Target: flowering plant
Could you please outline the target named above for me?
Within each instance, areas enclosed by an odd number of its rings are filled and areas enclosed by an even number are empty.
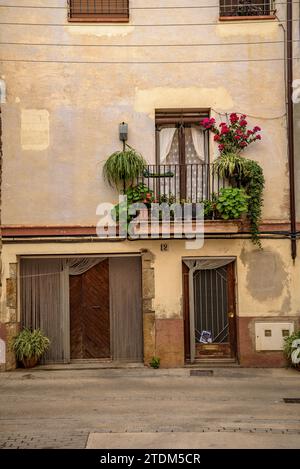
[[[214,139],[219,145],[218,147],[221,154],[232,153],[238,154],[250,144],[257,140],[261,140],[261,136],[259,133],[262,129],[256,125],[253,129],[247,129],[248,123],[246,119],[246,115],[241,115],[240,117],[235,113],[231,113],[229,117],[229,122],[222,122],[217,128],[215,118],[204,118],[200,123],[204,128],[211,131],[215,134]]]

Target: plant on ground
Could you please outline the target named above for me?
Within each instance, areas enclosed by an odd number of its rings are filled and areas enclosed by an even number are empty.
[[[40,329],[31,330],[28,328],[24,328],[17,336],[13,337],[10,344],[10,348],[15,354],[17,359],[21,361],[24,359],[36,358],[37,359],[41,357],[48,349],[50,344],[50,340],[44,335]]]
[[[152,359],[150,363],[149,363],[152,368],[156,369],[160,368],[160,359],[161,358],[153,356],[155,357],[152,357]]]
[[[247,213],[248,207],[248,201],[249,197],[246,193],[244,189],[234,188],[222,188],[218,197],[216,207],[220,215],[224,220],[235,219],[239,219],[243,213]]]
[[[283,352],[285,357],[290,364],[291,366],[295,366],[299,367],[299,364],[298,366],[292,363],[292,354],[295,349],[292,347],[294,341],[299,340],[300,340],[300,329],[289,336],[284,338],[284,345]]]

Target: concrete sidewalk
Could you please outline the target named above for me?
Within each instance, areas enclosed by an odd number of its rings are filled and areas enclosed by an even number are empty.
[[[284,404],[283,398],[300,398],[300,373],[293,370],[283,369],[215,369],[212,376],[190,376],[190,369],[156,370],[144,368],[120,369],[97,369],[71,370],[65,369],[59,371],[39,370],[22,370],[0,374],[0,448],[76,448],[93,447],[109,448],[120,447],[163,447],[176,448],[191,444],[201,448],[255,447],[300,448],[300,404]]]

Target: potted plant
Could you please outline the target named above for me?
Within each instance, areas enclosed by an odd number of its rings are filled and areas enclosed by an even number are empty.
[[[285,340],[284,341],[284,350],[283,348],[284,355],[290,365],[300,371],[300,330],[283,339]]]
[[[261,218],[263,202],[263,192],[265,181],[262,168],[257,162],[241,156],[241,152],[247,148],[252,143],[261,139],[260,131],[262,129],[256,125],[253,129],[248,129],[248,123],[246,119],[246,115],[239,115],[232,112],[226,122],[221,122],[217,128],[215,118],[206,118],[201,121],[201,125],[206,129],[214,133],[214,141],[218,143],[218,147],[220,154],[214,164],[214,170],[219,176],[227,179],[232,187],[243,187],[249,197],[247,216],[250,222],[250,230],[253,243],[261,248],[261,242],[259,236],[259,226]]]
[[[104,178],[110,185],[118,190],[122,189],[125,193],[128,183],[133,183],[138,177],[142,175],[146,167],[146,163],[142,155],[130,146],[126,144],[123,150],[115,152],[111,155],[109,157],[105,163],[103,169]]]
[[[248,207],[248,201],[249,197],[246,193],[244,189],[236,188],[232,188],[224,188],[220,190],[220,194],[217,200],[216,208],[222,219],[227,220],[240,219],[242,215],[247,213]]]
[[[35,366],[38,362],[41,357],[48,349],[50,344],[50,340],[44,335],[40,329],[31,330],[28,328],[24,328],[20,333],[11,340],[10,348],[15,354],[17,360],[21,362],[25,368],[31,368]]]
[[[127,196],[127,201],[123,201],[115,206],[112,211],[112,217],[116,222],[120,222],[120,217],[122,220],[126,219],[128,224],[137,216],[139,216],[139,220],[148,220],[149,210],[151,207],[151,203],[154,202],[154,195],[152,190],[148,188],[145,184],[141,183],[134,186],[132,185],[127,188],[124,194]],[[134,204],[143,204],[144,208],[139,209],[137,215],[131,215],[129,212],[129,207]],[[120,214],[124,214],[122,218]]]

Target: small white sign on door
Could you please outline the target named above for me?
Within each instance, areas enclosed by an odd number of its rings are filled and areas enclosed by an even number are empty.
[[[1,339],[0,340],[0,364],[5,364],[6,360],[6,346],[5,342]]]

